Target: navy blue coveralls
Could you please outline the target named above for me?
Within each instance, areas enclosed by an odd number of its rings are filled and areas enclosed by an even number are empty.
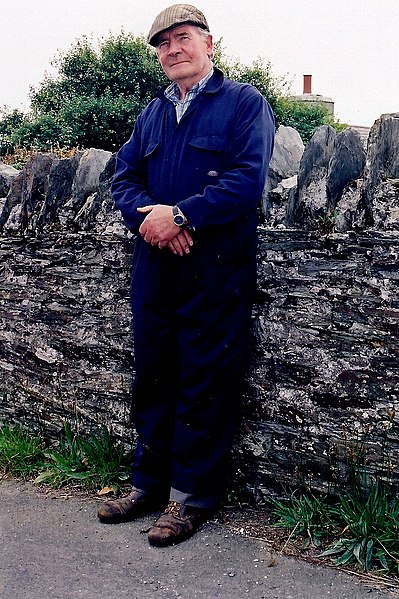
[[[178,124],[173,103],[166,99],[162,90],[140,115],[130,139],[118,152],[112,194],[128,228],[136,233],[145,216],[137,212],[137,207],[154,204],[178,205],[194,229],[194,244],[189,255],[176,256],[167,249],[159,250],[137,237],[133,259],[131,293],[135,354],[134,418],[138,439],[133,475],[133,485],[149,493],[170,493],[170,499],[198,507],[213,508],[219,503],[223,489],[226,459],[232,444],[237,422],[241,389],[245,366],[253,296],[256,284],[256,242],[257,208],[263,189],[274,141],[274,121],[270,107],[258,91],[251,86],[226,80],[220,70],[216,69],[204,90],[194,99]]]

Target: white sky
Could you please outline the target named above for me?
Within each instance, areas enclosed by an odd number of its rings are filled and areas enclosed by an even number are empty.
[[[329,96],[335,101],[335,114],[343,122],[360,125],[370,125],[384,112],[399,112],[399,0],[197,0],[191,0],[206,16],[215,40],[221,38],[228,55],[247,64],[259,57],[271,62],[275,76],[285,76],[292,81],[292,94],[302,94],[303,74],[312,74],[313,93]],[[29,107],[29,86],[36,86],[51,69],[50,63],[59,50],[67,51],[76,39],[86,35],[96,40],[111,33],[117,34],[123,29],[136,35],[147,33],[155,16],[174,0],[0,0],[0,106],[25,109]]]

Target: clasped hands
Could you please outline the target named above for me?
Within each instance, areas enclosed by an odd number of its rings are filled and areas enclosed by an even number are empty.
[[[182,228],[175,224],[173,218],[172,206],[158,204],[139,208],[136,210],[146,216],[139,229],[139,232],[146,242],[161,249],[167,248],[174,254],[182,256],[186,254],[190,253],[190,248],[193,244],[193,239],[190,232],[187,228]]]

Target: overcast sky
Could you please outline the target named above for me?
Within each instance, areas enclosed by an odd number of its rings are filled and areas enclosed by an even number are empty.
[[[360,125],[371,125],[382,113],[399,111],[399,0],[199,0],[196,4],[205,14],[215,39],[223,38],[223,44],[229,55],[245,63],[249,63],[259,57],[271,62],[274,75],[288,78],[292,83],[292,94],[301,94],[303,89],[303,74],[312,74],[313,93],[331,97],[335,102],[335,114],[343,122]],[[174,1],[158,0],[0,0],[0,106],[25,109],[29,107],[29,86],[37,86],[47,72],[52,72],[51,61],[59,51],[67,51],[76,39],[86,35],[96,40],[111,33],[117,34],[123,29],[137,34],[146,34],[156,14]]]

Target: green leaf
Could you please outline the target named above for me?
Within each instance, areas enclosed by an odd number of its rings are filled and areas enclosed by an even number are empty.
[[[360,555],[363,545],[363,540],[362,542],[356,543],[356,544],[353,549],[353,553],[357,561],[363,565],[361,561]]]
[[[368,572],[371,570],[373,558],[374,540],[370,539],[367,544],[366,551],[366,557],[364,567],[365,565],[365,571]]]
[[[334,555],[341,553],[342,553],[345,547],[340,540],[338,542],[334,544],[329,548],[328,548],[321,553],[320,552],[319,557],[322,557]]]
[[[345,565],[353,561],[354,557],[353,550],[349,549],[343,553],[341,557],[337,558],[335,562],[336,565]]]
[[[47,482],[53,475],[53,471],[51,470],[46,470],[41,473],[34,479],[33,483],[36,484],[40,484],[43,482]]]

